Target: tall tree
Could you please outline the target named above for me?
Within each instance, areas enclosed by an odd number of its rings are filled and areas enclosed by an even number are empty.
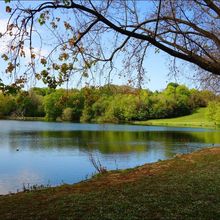
[[[6,10],[10,15],[7,26],[7,31],[1,34],[2,37],[9,35],[11,40],[8,46],[8,52],[4,53],[2,57],[9,62],[6,71],[10,73],[17,71],[20,64],[19,58],[27,55],[27,46],[29,50],[30,61],[28,65],[28,69],[19,79],[25,81],[29,70],[34,71],[36,78],[41,79],[51,87],[55,87],[68,79],[75,72],[80,71],[83,76],[87,76],[92,67],[96,64],[103,62],[105,68],[109,67],[109,71],[111,72],[118,54],[122,51],[124,58],[123,63],[127,74],[135,69],[138,74],[137,80],[141,81],[143,77],[144,71],[143,65],[147,50],[150,46],[154,46],[156,51],[161,50],[173,57],[192,64],[196,66],[200,72],[201,79],[208,78],[210,83],[220,80],[220,0],[162,0],[140,1],[131,0],[127,1],[121,0],[107,0],[103,1],[83,0],[52,0],[50,1],[40,1],[30,5],[21,1],[11,2],[11,4],[7,5]],[[51,50],[47,56],[37,57],[36,46],[40,42],[34,39],[38,36],[42,43],[45,41],[45,34],[39,30],[39,26],[44,26],[49,30],[47,34],[51,33],[53,37]],[[36,71],[36,62],[41,63],[43,68],[40,72]],[[10,0],[5,0],[5,2],[10,2]]]

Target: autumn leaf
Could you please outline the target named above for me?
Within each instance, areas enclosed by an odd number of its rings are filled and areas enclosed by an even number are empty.
[[[66,53],[62,53],[61,55],[60,53],[59,60],[67,60],[69,57],[70,56]]]
[[[75,42],[75,40],[76,39],[72,38],[68,40],[68,42],[71,47],[74,46]]]
[[[9,61],[8,66],[6,70],[6,73],[12,73],[15,68],[15,66],[10,62]]]
[[[11,9],[12,10],[10,6],[6,6],[6,11],[7,13],[11,13]]]
[[[6,61],[9,59],[7,55],[5,54],[4,54],[1,56],[5,62]]]
[[[36,73],[35,76],[36,79],[39,80],[41,79],[41,75],[38,73]]]
[[[52,69],[59,70],[60,66],[58,64],[54,63],[53,64],[52,66],[54,68]]]
[[[33,59],[37,58],[36,57],[36,56],[33,52],[31,55],[32,60]]]
[[[42,63],[40,64],[46,65],[47,64],[47,60],[45,58],[41,58],[40,62]]]

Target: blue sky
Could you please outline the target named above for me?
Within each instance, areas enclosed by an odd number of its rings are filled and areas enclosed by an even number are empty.
[[[170,73],[169,65],[170,63],[169,55],[168,57],[164,52],[156,53],[155,53],[153,48],[148,51],[147,59],[146,57],[144,64],[144,67],[146,71],[146,78],[145,82],[144,87],[154,91],[155,90],[160,90],[165,88],[168,82],[173,81],[186,84],[186,85],[191,87],[191,82],[185,78],[183,77],[179,77],[178,79],[174,79],[174,78],[167,75]],[[0,32],[1,32],[5,22],[9,15],[5,12],[5,3],[2,1],[0,1]],[[116,73],[112,79],[112,82],[116,84],[126,84],[128,79],[120,78]],[[2,78],[5,79],[4,69],[4,65],[2,64],[3,60],[2,62],[1,60],[0,71],[2,73]],[[78,80],[76,79],[77,80],[72,79],[71,82],[72,82],[69,86],[69,87],[73,86],[74,88],[77,84]],[[4,46],[4,45],[0,44],[0,52]],[[37,83],[37,86],[43,86],[43,84],[41,83]],[[86,80],[82,81],[81,87],[82,86]],[[98,79],[96,84],[100,83]],[[30,2],[28,2],[24,4],[30,4]],[[184,71],[187,71],[186,67]],[[182,75],[184,74],[179,74]]]

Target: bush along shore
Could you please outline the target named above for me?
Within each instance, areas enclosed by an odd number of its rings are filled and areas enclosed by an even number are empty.
[[[177,155],[172,159],[144,165],[131,169],[105,172],[95,176],[91,179],[74,185],[65,185],[38,190],[19,193],[12,195],[0,196],[0,219],[80,219],[84,220],[93,219],[110,219],[114,220],[125,219],[188,219],[220,219],[220,148],[215,148],[208,148],[184,155]]]

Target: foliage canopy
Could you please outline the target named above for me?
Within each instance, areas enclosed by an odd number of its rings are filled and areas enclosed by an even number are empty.
[[[116,66],[117,55],[121,52],[124,56],[123,60],[125,75],[137,71],[136,79],[140,84],[145,72],[143,65],[149,46],[156,48],[155,52],[162,50],[174,58],[174,64],[176,58],[194,64],[198,69],[200,79],[217,89],[220,75],[220,4],[219,0],[166,0],[136,1],[108,0],[104,1],[64,0],[39,1],[29,5],[20,1],[12,2],[5,0],[7,4],[6,9],[10,17],[7,24],[7,29],[5,33],[1,33],[1,37],[10,38],[7,50],[1,57],[9,63],[6,69],[7,74],[17,73],[14,86],[20,85],[25,81],[30,79],[28,74],[34,72],[36,77],[53,88],[69,80],[70,76],[80,71],[81,76],[87,77],[98,65],[103,70],[111,72]],[[44,45],[48,40],[52,43],[48,55],[39,55],[37,48],[40,44]],[[22,68],[22,74],[17,74],[22,63],[20,59],[25,57],[30,57],[25,72]],[[47,34],[40,32],[39,26],[47,28]],[[42,68],[37,68],[40,63]],[[50,38],[45,37],[50,34]]]

